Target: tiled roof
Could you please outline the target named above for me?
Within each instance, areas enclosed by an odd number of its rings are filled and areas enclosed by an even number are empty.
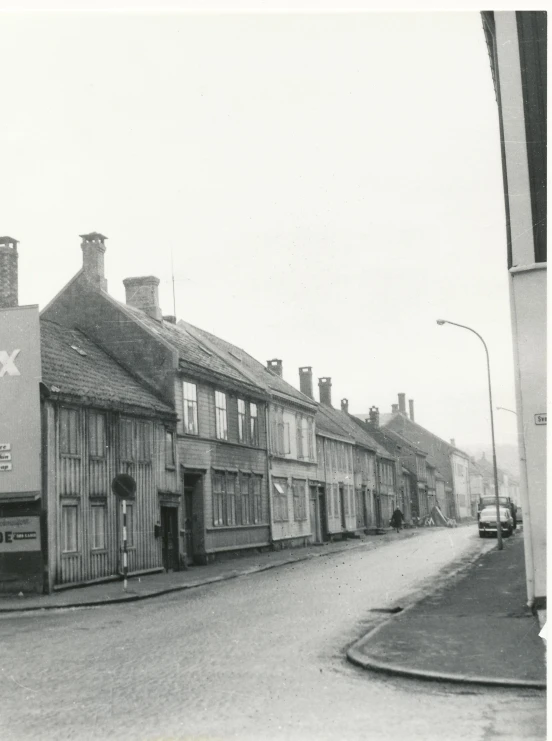
[[[326,434],[338,436],[338,437],[348,439],[352,445],[354,442],[354,438],[345,431],[341,426],[337,424],[327,412],[328,408],[324,405],[320,405],[317,410],[315,419],[316,425],[316,430]]]
[[[335,409],[332,407],[324,406],[325,412],[331,416],[333,420],[351,435],[357,444],[362,445],[369,448],[382,457],[387,458],[393,458],[395,455],[390,455],[389,450],[383,446],[363,427],[355,422],[357,421],[347,413],[341,410]]]
[[[124,407],[133,407],[152,413],[174,414],[172,408],[139,383],[134,377],[81,332],[41,318],[40,323],[41,341],[42,381],[51,391],[80,399],[84,403],[98,403],[103,406]]]
[[[241,373],[249,377],[251,381],[265,389],[276,393],[280,393],[297,401],[305,403],[311,406],[316,406],[316,402],[300,392],[278,375],[271,371],[241,348],[230,343],[208,332],[181,320],[177,326],[186,330],[190,335],[194,335],[200,340],[219,351],[228,363],[241,368]]]

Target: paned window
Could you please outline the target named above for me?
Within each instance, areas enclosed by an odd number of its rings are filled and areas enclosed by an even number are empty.
[[[175,450],[174,431],[165,428],[165,466],[168,468],[175,468]]]
[[[120,456],[123,461],[133,461],[133,422],[129,419],[121,419],[119,428],[120,430]]]
[[[259,445],[258,414],[257,404],[253,403],[250,403],[250,444],[255,446]]]
[[[219,391],[215,391],[216,424],[216,437],[219,439],[228,440],[227,412],[227,403],[226,394]]]
[[[61,408],[60,413],[60,453],[68,455],[79,455],[81,442],[80,439],[80,414],[78,410],[66,408]]]
[[[240,520],[242,525],[250,524],[251,518],[251,499],[252,493],[251,476],[242,473],[239,480],[240,490]]]
[[[78,507],[75,505],[64,505],[62,508],[62,531],[61,536],[63,553],[70,553],[78,551]]]
[[[253,509],[253,521],[256,525],[263,521],[262,504],[262,477],[255,475],[251,477],[251,478]]]
[[[147,462],[151,460],[150,428],[150,424],[145,422],[136,422],[136,436],[137,458],[138,461]]]
[[[303,419],[301,415],[296,415],[296,436],[297,458],[302,460],[304,457],[304,450],[303,427]]]
[[[238,440],[241,444],[247,442],[246,435],[246,402],[242,399],[237,399],[238,407]]]
[[[91,457],[104,458],[106,454],[106,432],[105,415],[100,413],[90,412],[88,417],[89,439],[89,453]]]
[[[337,449],[338,444],[334,441],[331,442],[332,464],[332,469],[335,473],[338,470]]]
[[[198,435],[198,418],[197,395],[197,388],[196,384],[184,381],[183,384],[183,405],[184,427],[184,434]]]
[[[236,494],[237,476],[234,474],[230,473],[226,476],[227,516],[227,525],[232,526],[237,524],[237,500]]]
[[[314,460],[315,456],[314,453],[315,449],[314,442],[314,425],[313,418],[310,416],[307,420],[308,438],[308,451],[307,456],[310,460]]]
[[[215,526],[223,526],[225,522],[225,476],[223,473],[213,473],[213,524]]]
[[[317,462],[319,467],[322,468],[323,464],[324,464],[323,451],[323,441],[321,437],[317,437],[316,440],[317,458]]]
[[[287,482],[284,478],[277,481],[273,480],[274,515],[274,520],[277,522],[289,521],[287,490]]]
[[[93,550],[106,549],[106,507],[103,505],[95,505],[91,507],[91,547]]]
[[[293,495],[294,517],[295,521],[303,521],[307,519],[306,508],[306,482],[302,480],[293,480]]]

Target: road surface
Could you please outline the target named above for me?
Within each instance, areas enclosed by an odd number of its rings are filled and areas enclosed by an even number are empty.
[[[298,740],[335,741],[402,739],[488,741],[544,738],[544,693],[516,690],[471,689],[388,677],[358,669],[345,661],[345,649],[385,615],[378,611],[403,604],[445,578],[459,560],[492,544],[479,540],[474,526],[450,530],[435,529],[408,540],[398,535],[396,541],[372,550],[357,549],[157,599],[107,607],[3,617],[0,621],[0,737],[5,741],[85,739],[148,741]]]

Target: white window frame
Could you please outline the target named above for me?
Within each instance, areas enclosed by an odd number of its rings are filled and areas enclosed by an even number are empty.
[[[80,542],[79,531],[79,508],[78,504],[70,503],[62,505],[61,528],[61,548],[63,554],[72,554],[79,553]],[[70,512],[74,513],[74,533],[70,533],[74,536],[74,548],[68,548],[68,523],[65,516]]]
[[[91,509],[90,545],[91,550],[96,551],[102,551],[107,549],[107,508],[105,504],[92,504]],[[102,526],[98,530],[97,526],[98,522],[97,517],[98,513],[101,513],[102,521]],[[98,535],[101,535],[101,542],[98,544]]]
[[[199,435],[198,417],[197,384],[185,380],[182,382],[183,400],[183,417],[184,433],[190,435]],[[190,409],[191,411],[191,420],[190,417]]]
[[[215,390],[215,430],[216,438],[222,440],[228,440],[228,426],[227,403],[227,396],[225,392]]]

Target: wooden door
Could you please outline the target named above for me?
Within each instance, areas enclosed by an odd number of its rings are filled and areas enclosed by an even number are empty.
[[[175,507],[161,506],[161,527],[162,547],[163,565],[166,571],[175,570],[179,570],[178,543],[178,509]]]

